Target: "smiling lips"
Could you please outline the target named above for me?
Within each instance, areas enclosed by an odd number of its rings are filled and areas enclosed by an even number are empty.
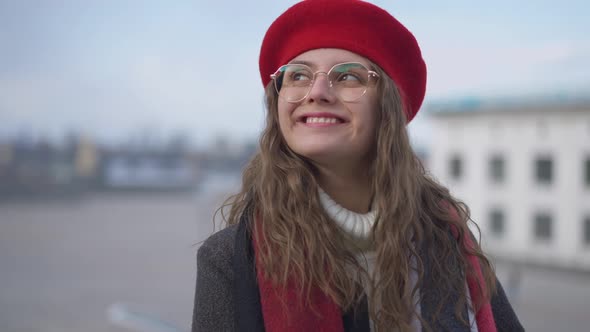
[[[315,123],[322,123],[335,124],[339,122],[340,121],[335,118],[331,118],[317,117],[307,117],[305,122],[306,124]]]
[[[344,120],[331,114],[312,114],[304,116],[298,120],[303,123],[307,126],[320,127],[330,126],[340,124],[345,122]]]

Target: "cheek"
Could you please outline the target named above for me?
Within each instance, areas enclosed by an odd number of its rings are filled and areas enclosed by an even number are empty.
[[[287,144],[290,140],[289,119],[288,112],[284,109],[286,108],[279,106],[277,112],[278,124],[279,130],[281,135]]]
[[[363,145],[369,145],[376,144],[377,132],[379,125],[378,125],[380,117],[379,113],[380,111],[375,104],[369,105],[363,110],[362,123],[363,123],[362,130],[362,139]]]
[[[291,120],[291,114],[293,110],[293,108],[290,104],[283,102],[279,101],[278,108],[277,113],[278,111],[278,119],[280,128],[283,132],[283,134],[285,129],[289,128]]]
[[[364,127],[367,128],[368,131],[373,132],[376,130],[378,121],[379,121],[379,111],[378,107],[375,103],[371,103],[362,108],[362,120],[365,125]]]
[[[369,120],[371,124],[371,127],[374,133],[377,130],[378,126],[379,119],[380,117],[378,113],[380,111],[374,108],[370,114],[370,118]]]
[[[368,120],[371,125],[370,126],[374,132],[376,131],[378,127],[378,123],[380,120],[380,114],[381,110],[380,108],[380,104],[375,95],[373,95],[371,99],[372,101],[370,104],[367,114],[368,114]]]

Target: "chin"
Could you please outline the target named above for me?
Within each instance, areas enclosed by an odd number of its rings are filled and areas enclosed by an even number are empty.
[[[336,149],[332,146],[315,146],[311,147],[300,147],[296,149],[293,149],[296,153],[302,156],[315,162],[327,162],[331,160],[341,160],[346,155],[346,151],[340,151],[340,149]]]

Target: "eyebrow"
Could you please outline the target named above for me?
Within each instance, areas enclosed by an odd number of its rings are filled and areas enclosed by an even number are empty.
[[[305,65],[311,68],[315,68],[316,66],[311,62],[303,60],[295,60],[291,61],[287,64],[300,64]],[[359,61],[344,61],[346,62],[341,62],[339,63],[353,62],[357,62],[362,64],[371,70],[375,70],[371,64],[365,64]]]
[[[299,60],[293,60],[295,61],[290,61],[289,64],[301,64],[306,65],[310,67],[312,67],[312,63],[307,61]]]

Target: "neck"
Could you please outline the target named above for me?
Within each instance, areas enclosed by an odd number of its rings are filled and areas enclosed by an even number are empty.
[[[355,171],[347,171],[331,169],[318,166],[319,173],[318,182],[321,188],[337,203],[348,210],[358,213],[366,213],[370,211],[372,196],[372,190],[367,168],[360,168]]]

